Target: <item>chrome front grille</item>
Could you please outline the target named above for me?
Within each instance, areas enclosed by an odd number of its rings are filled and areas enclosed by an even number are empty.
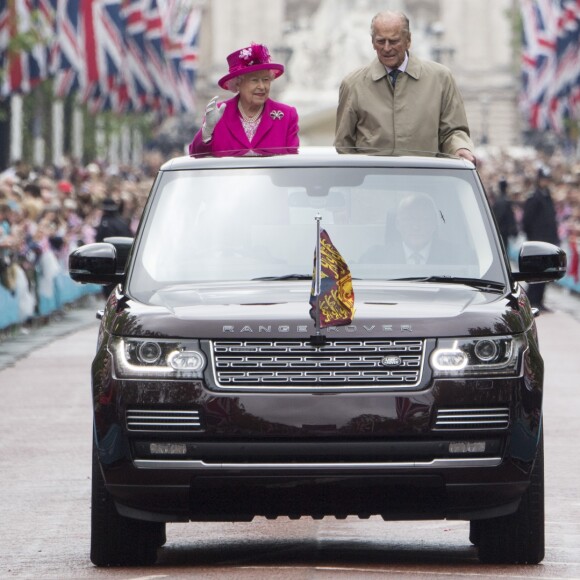
[[[507,429],[509,425],[509,409],[506,407],[495,407],[493,408],[475,408],[441,409],[438,410],[434,429],[439,430],[472,430]]]
[[[126,415],[127,427],[129,431],[195,431],[201,429],[201,425],[199,411],[195,410],[137,409],[128,409]]]
[[[401,388],[410,389],[420,385],[425,347],[423,340],[331,340],[321,347],[312,346],[309,341],[250,341],[214,341],[211,346],[215,380],[218,387],[230,389],[250,389],[254,388],[316,390],[325,389],[329,390]]]

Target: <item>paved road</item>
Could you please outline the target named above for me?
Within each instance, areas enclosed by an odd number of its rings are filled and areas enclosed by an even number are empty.
[[[58,579],[97,578],[152,579],[206,578],[211,579],[412,578],[416,580],[456,578],[580,578],[580,464],[577,460],[580,399],[578,340],[580,333],[580,309],[576,298],[552,289],[547,304],[556,310],[537,319],[546,365],[545,412],[546,478],[546,558],[540,566],[497,567],[480,565],[468,540],[468,525],[464,522],[383,522],[381,518],[313,521],[307,518],[296,522],[285,519],[231,524],[169,524],[167,546],[161,550],[158,565],[148,568],[106,570],[94,568],[88,558],[89,532],[91,416],[88,371],[94,348],[97,323],[94,317],[95,306],[66,314],[63,319],[47,327],[0,344],[0,578]]]

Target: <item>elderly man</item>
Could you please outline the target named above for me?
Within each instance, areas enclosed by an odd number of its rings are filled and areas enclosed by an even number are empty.
[[[368,65],[351,73],[345,77],[340,87],[336,126],[335,147],[341,153],[370,151],[394,154],[420,154],[440,152],[461,157],[475,162],[463,101],[451,73],[446,67],[434,62],[421,60],[409,52],[411,37],[408,18],[401,12],[381,12],[374,17],[371,23],[372,44],[378,58]]]
[[[376,245],[364,254],[361,261],[368,263],[406,264],[419,266],[424,264],[429,265],[435,264],[444,265],[458,264],[462,262],[463,253],[457,250],[453,244],[439,236],[439,227],[440,214],[432,198],[428,195],[421,193],[407,195],[401,199],[397,207],[395,228],[395,232],[392,231],[392,226],[388,223],[386,233],[389,238],[384,245]]]

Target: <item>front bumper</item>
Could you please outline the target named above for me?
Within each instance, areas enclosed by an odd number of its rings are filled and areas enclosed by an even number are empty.
[[[386,519],[481,519],[514,513],[528,485],[539,434],[541,411],[541,386],[526,374],[520,378],[485,380],[437,380],[427,390],[409,393],[272,394],[264,393],[213,393],[198,383],[113,380],[95,389],[95,435],[107,488],[124,516],[159,521],[248,521],[257,516],[270,517],[381,516]],[[134,409],[197,409],[196,428],[170,428],[159,424],[139,430],[127,420]],[[507,419],[498,427],[488,424],[483,427],[471,416],[468,426],[440,427],[441,410],[469,408],[508,409]],[[181,456],[160,456],[151,451],[151,443],[178,444],[185,450]],[[450,451],[450,443],[470,449],[471,444],[485,442],[485,449],[456,454]],[[136,427],[142,417],[134,414]]]
[[[352,515],[364,518],[380,514],[385,520],[410,519],[474,519],[496,517],[514,512],[528,484],[528,476],[512,462],[492,457],[477,459],[435,460],[428,465],[407,463],[295,464],[226,464],[214,465],[188,461],[140,461],[116,473],[109,473],[108,489],[115,498],[120,513],[128,517],[158,521],[249,521],[257,515],[269,518],[310,516],[316,518],[331,516],[341,518]],[[112,483],[118,479],[124,483]]]

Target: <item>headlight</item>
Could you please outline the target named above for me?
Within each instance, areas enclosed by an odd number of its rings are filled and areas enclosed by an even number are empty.
[[[435,376],[448,376],[452,375],[473,376],[514,376],[518,374],[521,356],[527,345],[524,335],[514,336],[439,339],[437,347],[431,355],[430,360]]]
[[[154,340],[150,339],[111,337],[110,350],[113,356],[116,377],[123,378],[200,378],[206,365],[206,359],[199,346],[199,341],[167,340]]]

